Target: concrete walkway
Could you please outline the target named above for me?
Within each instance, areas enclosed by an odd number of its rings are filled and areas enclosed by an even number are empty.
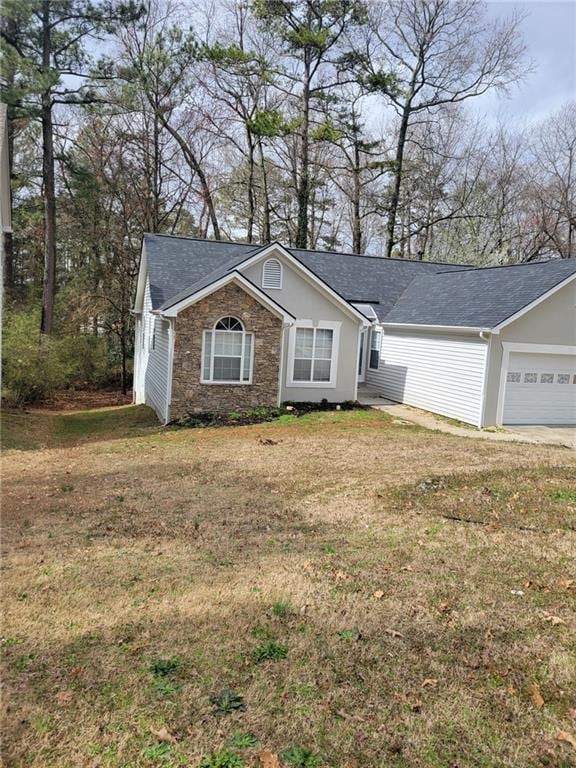
[[[425,411],[388,400],[373,392],[359,388],[358,393],[358,399],[360,403],[385,412],[398,420],[416,424],[431,430],[435,430],[467,438],[497,441],[516,442],[556,445],[576,449],[576,428],[572,427],[552,426],[519,426],[511,428],[498,428],[498,431],[459,426]]]

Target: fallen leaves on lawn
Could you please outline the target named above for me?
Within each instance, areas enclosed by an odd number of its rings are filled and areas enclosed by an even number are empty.
[[[274,753],[267,749],[264,749],[259,751],[257,755],[259,762],[261,768],[280,768],[280,762],[277,754]]]
[[[378,590],[373,593],[373,597],[376,599],[381,599],[384,595],[384,591],[380,590]]]
[[[58,705],[63,706],[67,705],[72,701],[73,695],[71,691],[66,690],[62,690],[57,693],[55,698]]]
[[[570,744],[576,750],[576,738],[571,733],[562,730],[558,730],[556,737],[557,740]]]
[[[428,678],[422,682],[421,687],[424,688],[428,687],[435,688],[438,686],[438,679]]]
[[[176,738],[168,731],[166,727],[163,727],[158,730],[150,729],[150,733],[158,740],[165,743],[176,744],[177,742]]]
[[[549,614],[545,614],[544,617],[544,621],[548,622],[552,624],[552,626],[565,625],[566,621],[560,617],[553,615]]]
[[[544,700],[542,696],[538,684],[533,684],[528,687],[528,693],[533,703],[537,708],[541,708],[544,704]]]
[[[404,638],[403,634],[396,630],[389,628],[384,629],[385,633],[393,637],[398,638]]]

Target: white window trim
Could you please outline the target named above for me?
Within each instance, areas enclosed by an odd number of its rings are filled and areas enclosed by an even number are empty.
[[[383,329],[378,326],[373,326],[370,331],[370,336],[368,348],[368,353],[367,357],[368,369],[372,371],[378,371],[380,362],[382,346],[383,335]],[[378,363],[375,368],[371,364],[372,351],[378,351]],[[378,332],[380,336],[380,345],[376,348],[372,347],[374,337]]]
[[[281,290],[283,286],[283,265],[279,258],[272,257],[265,260],[262,265],[262,279],[261,284],[263,288],[271,290]],[[279,285],[268,285],[266,282],[266,265],[271,262],[275,262],[278,266],[280,271],[280,276]]]
[[[244,370],[246,339],[247,335],[251,337],[251,345],[249,375],[248,380],[232,381],[227,380],[223,381],[213,379],[214,359],[215,355],[213,354],[214,344],[214,337],[213,335],[216,331],[216,326],[220,319],[214,325],[212,329],[205,329],[202,336],[201,367],[200,383],[205,384],[219,386],[250,386],[253,382],[253,370],[255,351],[255,338],[254,333],[245,330],[244,322],[240,321],[242,325],[242,347],[240,367],[241,376]],[[204,362],[207,333],[212,333],[210,364],[210,379],[204,378]],[[238,357],[235,355],[230,357]]]
[[[341,322],[326,321],[298,320],[290,327],[288,345],[288,360],[286,382],[286,387],[307,388],[335,388],[337,380],[339,345]],[[333,334],[332,355],[330,373],[330,380],[325,382],[304,381],[294,380],[293,376],[294,368],[296,334],[297,328],[311,328],[332,330]]]

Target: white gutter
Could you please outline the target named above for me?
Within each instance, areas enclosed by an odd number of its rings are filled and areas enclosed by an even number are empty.
[[[416,324],[396,323],[382,322],[378,324],[383,327],[412,329],[430,330],[454,332],[476,333],[480,334],[484,333],[491,334],[500,332],[495,329],[484,327],[462,326],[438,325]]]

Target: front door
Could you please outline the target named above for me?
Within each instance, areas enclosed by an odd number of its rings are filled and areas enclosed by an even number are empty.
[[[362,383],[365,382],[366,366],[366,349],[367,337],[368,335],[366,329],[360,333],[360,346],[358,360],[358,368],[357,370],[358,382]]]

